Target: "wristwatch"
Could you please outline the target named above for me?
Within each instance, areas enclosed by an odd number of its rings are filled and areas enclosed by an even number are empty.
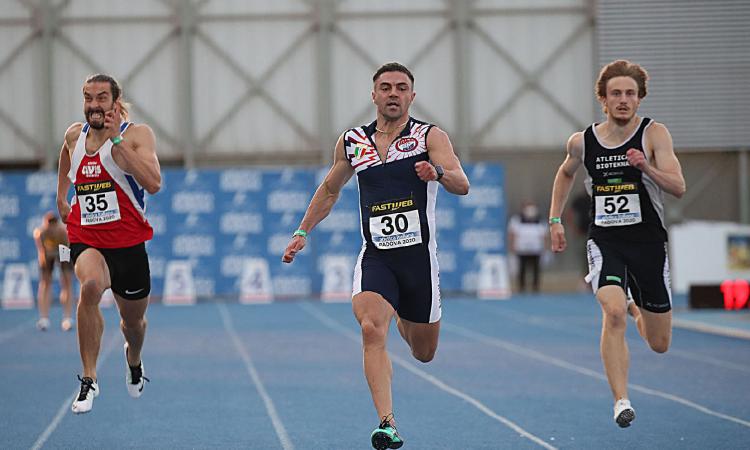
[[[436,171],[437,175],[436,180],[434,180],[439,182],[444,175],[444,171],[441,165],[433,165]]]

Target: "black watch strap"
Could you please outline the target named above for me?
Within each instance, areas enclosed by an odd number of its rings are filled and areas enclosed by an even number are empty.
[[[444,175],[444,169],[439,165],[435,165],[433,164],[437,174],[436,180],[434,181],[440,181]]]

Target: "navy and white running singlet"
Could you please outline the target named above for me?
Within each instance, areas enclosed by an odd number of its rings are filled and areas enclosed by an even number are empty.
[[[429,161],[426,140],[432,125],[410,118],[402,132],[390,145],[384,160],[380,158],[373,138],[376,122],[348,130],[344,135],[344,152],[357,175],[360,203],[361,228],[363,245],[354,272],[353,295],[366,291],[378,292],[393,306],[401,318],[418,323],[433,323],[440,319],[441,313],[438,272],[435,215],[435,205],[439,182],[434,181],[424,182],[416,175],[415,164],[419,161]]]

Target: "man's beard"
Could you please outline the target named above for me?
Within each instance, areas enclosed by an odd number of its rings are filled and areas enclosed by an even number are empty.
[[[85,117],[87,122],[93,129],[100,130],[104,128],[104,114],[105,114],[104,110],[100,108],[92,109],[85,112]],[[96,113],[101,114],[102,118],[100,122],[95,122],[97,123],[92,122],[91,115]]]

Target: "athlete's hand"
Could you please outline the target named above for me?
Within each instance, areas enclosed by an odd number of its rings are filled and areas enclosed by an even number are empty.
[[[306,243],[306,238],[301,236],[293,236],[284,253],[282,257],[282,262],[287,263],[291,263],[293,260],[296,254],[304,248]]]
[[[113,109],[109,111],[105,112],[104,125],[106,132],[107,137],[111,139],[120,135],[120,126],[122,118],[119,104],[115,102]]]
[[[627,160],[630,166],[634,167],[642,171],[649,165],[644,152],[637,149],[631,148],[626,153]]]
[[[550,224],[551,250],[554,252],[561,252],[565,250],[567,245],[565,235],[564,226],[560,223]]]
[[[71,208],[68,202],[63,200],[64,201],[58,201],[57,204],[58,212],[62,222],[65,223],[70,212]]]
[[[415,165],[415,170],[417,175],[421,180],[426,182],[431,181],[435,181],[437,178],[437,172],[433,165],[426,161],[418,161]]]

